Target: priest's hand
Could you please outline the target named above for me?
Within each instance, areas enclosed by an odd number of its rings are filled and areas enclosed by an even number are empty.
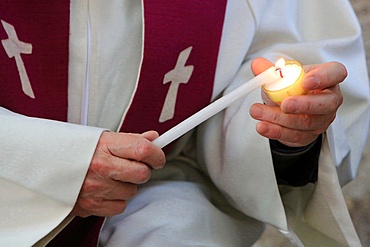
[[[91,215],[102,216],[112,216],[123,212],[126,207],[126,200],[133,197],[136,193],[137,189],[137,185],[147,182],[150,178],[152,169],[159,169],[163,167],[165,163],[165,156],[162,150],[151,142],[158,137],[158,133],[154,131],[150,131],[142,134],[131,134],[123,133],[103,132],[99,141],[83,184],[77,201],[71,215],[86,217]]]
[[[303,87],[309,92],[305,95],[286,97],[279,107],[261,104],[255,104],[250,108],[250,113],[253,118],[260,121],[256,127],[257,132],[263,136],[273,140],[277,140],[288,146],[295,147],[306,146],[315,140],[321,133],[325,132],[336,117],[336,113],[343,101],[343,96],[341,93],[339,84],[347,77],[347,69],[341,64],[334,61],[329,63],[306,66],[304,66],[306,74],[303,80]],[[273,65],[272,63],[262,58],[256,58],[252,64],[252,71],[257,75]]]

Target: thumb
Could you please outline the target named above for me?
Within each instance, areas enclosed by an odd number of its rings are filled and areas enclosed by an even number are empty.
[[[261,57],[257,57],[259,58],[256,58],[252,61],[251,66],[252,71],[255,76],[263,72],[268,69],[272,66],[273,66],[273,63],[266,59]]]
[[[152,131],[148,131],[141,134],[141,136],[145,138],[150,141],[152,141],[158,137],[159,136],[158,132],[151,130]]]
[[[266,59],[261,57],[258,57],[252,61],[251,67],[252,71],[254,74],[256,76],[261,73],[273,66],[273,63]],[[271,100],[265,92],[266,91],[261,90],[261,96],[264,103],[271,106],[277,106],[277,104]]]

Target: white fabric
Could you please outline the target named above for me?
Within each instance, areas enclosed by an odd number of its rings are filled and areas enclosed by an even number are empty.
[[[94,127],[85,128],[81,126],[52,121],[21,116],[1,108],[1,134],[2,147],[0,153],[0,186],[1,190],[0,211],[1,220],[0,227],[0,246],[29,246],[45,235],[62,221],[68,214],[74,205],[93,153],[102,130]]]
[[[364,53],[359,25],[347,0],[323,1],[318,0],[306,1],[283,0],[279,1],[258,0],[252,1],[229,0],[216,74],[213,100],[222,93],[226,93],[253,76],[249,67],[251,59],[261,55],[274,61],[281,56],[294,58],[304,64],[318,63],[336,60],[346,65],[350,75],[341,86],[345,99],[337,118],[325,137],[320,165],[319,181],[316,186],[283,190],[276,183],[267,140],[255,133],[255,122],[248,114],[250,105],[261,100],[258,90],[208,121],[197,130],[198,136],[197,141],[187,134],[168,157],[168,166],[163,170],[155,173],[152,181],[143,187],[136,198],[129,202],[128,209],[124,214],[110,219],[102,233],[103,240],[107,245],[144,246],[147,240],[154,246],[169,246],[176,241],[175,246],[216,245],[244,246],[254,241],[261,232],[258,224],[251,217],[288,231],[288,222],[306,246],[317,246],[304,236],[314,236],[320,243],[347,246],[360,246],[348,215],[336,176],[335,166],[341,173],[338,178],[355,176],[367,134],[369,111],[368,107],[369,93]],[[0,133],[2,146],[0,150],[1,190],[0,217],[9,219],[0,223],[0,245],[30,246],[64,219],[73,206],[102,129],[24,117],[5,110],[0,110]],[[120,123],[134,92],[141,61],[142,17],[140,0],[114,0],[110,1],[86,0],[73,0],[71,4],[71,30],[69,80],[69,122],[80,123],[81,103],[87,60],[87,14],[90,10],[91,30],[89,125],[116,130]],[[211,192],[212,184],[198,173],[198,169],[208,175],[221,193]],[[293,198],[303,202],[297,209],[298,215],[286,207],[294,202]],[[186,212],[189,218],[180,220],[178,216]],[[327,187],[333,193],[322,193]],[[307,202],[309,207],[308,212],[303,211]],[[217,196],[210,197],[209,193],[217,193]],[[226,201],[237,209],[225,205]],[[310,219],[302,221],[300,215]],[[307,201],[312,192],[313,200]],[[46,214],[52,207],[53,213]],[[17,208],[17,215],[11,212]],[[319,221],[312,222],[313,216]],[[32,223],[32,227],[22,227]],[[344,159],[346,153],[350,159]],[[126,230],[129,235],[122,234]]]
[[[90,89],[88,123],[90,125],[117,130],[120,124],[123,115],[130,101],[136,85],[141,59],[142,20],[141,5],[141,1],[113,0],[108,2],[104,1],[84,1],[72,1],[71,6],[71,27],[69,79],[70,83],[69,88],[69,121],[75,123],[80,123],[81,103],[81,98],[83,94],[83,85],[87,63],[87,18],[89,9],[91,23],[90,58],[90,75],[89,79]]]
[[[120,215],[111,219],[108,225],[110,227],[103,231],[102,238],[103,246],[166,246],[217,246],[221,247],[234,246],[251,246],[257,239],[264,229],[263,225],[255,220],[249,218],[246,220],[245,216],[236,217],[230,214],[224,213],[211,202],[212,197],[212,193],[209,188],[192,182],[178,181],[164,181],[160,182],[151,182],[141,187],[138,196],[130,202],[124,215]],[[110,235],[111,231],[115,234]]]

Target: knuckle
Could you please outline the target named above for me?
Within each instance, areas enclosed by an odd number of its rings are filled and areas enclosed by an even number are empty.
[[[292,137],[292,141],[295,143],[301,143],[303,139],[303,132],[301,131],[294,131],[294,133]]]
[[[86,195],[88,195],[94,192],[94,191],[98,191],[100,189],[98,184],[93,182],[91,182],[88,180],[87,179],[83,187],[83,193]]]
[[[311,116],[307,114],[303,114],[301,118],[301,124],[303,129],[309,129],[311,125],[312,121],[311,117],[309,117]]]
[[[310,113],[315,112],[319,109],[316,109],[316,107],[320,109],[322,109],[324,106],[324,104],[320,102],[319,102],[318,106],[315,107],[312,101],[307,101],[303,104],[303,108],[302,112],[306,113]]]
[[[99,156],[94,157],[91,162],[89,169],[89,171],[91,171],[97,174],[98,174],[104,171],[109,163],[108,157],[99,155]]]
[[[150,179],[151,175],[151,169],[145,165],[144,166],[143,164],[142,169],[139,170],[137,174],[138,180],[137,182],[140,184],[140,183],[144,183],[148,181]]]
[[[278,112],[274,112],[272,116],[273,123],[274,122],[278,122],[280,117],[280,114]]]
[[[327,110],[331,113],[335,113],[337,110],[339,106],[339,101],[338,104],[329,104],[329,110]],[[334,114],[329,114],[332,115]]]
[[[338,89],[339,91],[337,99],[338,104],[337,102],[338,107],[343,104],[344,100],[344,97],[342,93],[341,92],[339,85],[338,84]]]
[[[335,120],[336,116],[335,112],[334,114],[329,114],[327,117],[326,123],[327,123],[323,129],[324,129],[324,131],[328,128],[331,123]]]
[[[336,112],[334,115],[333,113],[329,119],[330,125],[336,118]]]
[[[135,159],[139,161],[146,157],[150,153],[150,149],[151,150],[149,141],[145,139],[141,139],[137,144],[137,146],[135,150]]]
[[[84,183],[81,190],[81,194],[86,197],[90,195],[98,192],[102,190],[103,188],[103,184],[99,182],[98,183],[95,179],[91,179],[91,176],[89,179],[85,179]]]
[[[86,211],[91,212],[92,212],[98,208],[100,208],[101,203],[99,203],[96,199],[92,198],[84,198],[79,201],[79,206]]]
[[[344,97],[341,93],[339,100],[339,106],[343,104],[344,102]]]
[[[96,169],[96,167],[99,167],[103,162],[103,158],[101,156],[97,155],[95,155],[91,161],[90,168],[91,169]]]
[[[282,139],[283,135],[283,131],[282,127],[278,126],[280,127],[278,127],[275,129],[274,130],[271,134],[272,134],[272,139],[274,139],[278,140]]]

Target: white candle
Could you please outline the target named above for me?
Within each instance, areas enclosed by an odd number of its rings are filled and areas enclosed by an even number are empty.
[[[295,61],[286,61],[283,59],[279,59],[275,66],[277,70],[280,74],[280,78],[273,82],[264,84],[262,87],[263,91],[268,97],[272,101],[280,105],[283,100],[288,96],[292,96],[305,94],[305,90],[302,86],[302,82],[305,72],[302,66],[299,62]]]
[[[281,73],[281,77],[277,80],[273,82],[264,84],[265,89],[272,91],[275,91],[283,89],[291,85],[296,82],[297,78],[299,78],[299,77],[302,72],[303,67],[296,63],[293,63],[286,65],[284,59],[279,59],[275,66],[275,67],[279,69]]]
[[[165,146],[178,138],[203,122],[213,116],[233,103],[239,99],[245,96],[262,85],[266,83],[272,83],[280,79],[281,79],[279,72],[276,69],[276,67],[272,67],[267,70],[245,83],[232,91],[226,95],[215,101],[209,105],[193,115],[167,131],[152,142],[160,148],[166,147]]]

